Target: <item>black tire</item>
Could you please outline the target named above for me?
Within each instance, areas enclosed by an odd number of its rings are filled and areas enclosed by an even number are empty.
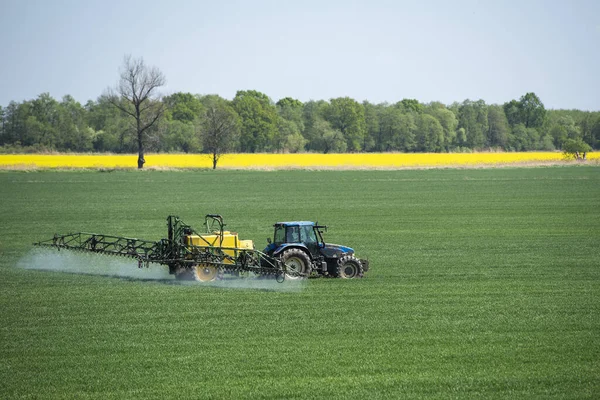
[[[357,258],[352,255],[345,255],[338,260],[337,267],[337,277],[345,279],[362,278],[364,273],[362,264]]]
[[[308,277],[312,271],[312,264],[310,259],[306,252],[296,248],[291,248],[293,249],[286,250],[282,253],[281,258],[286,267],[286,279],[295,279]],[[291,273],[287,273],[288,270]]]

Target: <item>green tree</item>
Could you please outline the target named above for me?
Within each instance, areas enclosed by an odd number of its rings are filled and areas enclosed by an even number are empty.
[[[274,146],[279,151],[284,152],[295,153],[303,151],[307,141],[302,135],[298,125],[294,122],[281,117],[278,117],[278,133],[276,142]]]
[[[276,104],[277,111],[279,116],[277,123],[278,129],[278,134],[275,140],[275,148],[279,151],[296,153],[295,152],[303,151],[307,141],[302,134],[305,128],[303,117],[303,103],[298,100],[288,97],[279,100]]]
[[[310,151],[324,151],[322,139],[323,137],[323,126],[322,122],[329,106],[329,104],[323,100],[317,101],[312,100],[305,103],[302,112],[302,117],[304,128],[302,133],[307,142],[305,148]],[[328,125],[328,129],[330,129],[329,123]]]
[[[466,99],[461,105],[459,109],[458,122],[459,120],[458,127],[463,128],[466,136],[466,140],[465,145],[473,149],[481,149],[485,144],[485,140],[488,129],[488,108],[483,100],[473,101]]]
[[[160,102],[160,97],[157,92],[159,87],[165,84],[166,80],[162,72],[157,67],[148,67],[142,58],[133,60],[130,56],[126,56],[121,68],[120,79],[115,89],[109,90],[109,100],[114,106],[133,119],[135,124],[135,135],[137,140],[138,158],[138,168],[142,169],[145,162],[144,155],[145,151],[144,146],[146,135],[151,127],[157,122],[164,112],[164,103]]]
[[[526,128],[539,128],[543,124],[546,112],[543,104],[536,94],[531,92],[522,96],[519,102],[520,122],[524,124]]]
[[[92,101],[88,101],[85,106],[87,113],[87,123],[95,132],[95,138],[93,142],[93,147],[95,151],[103,152],[124,153],[134,152],[136,150],[135,137],[131,134],[132,126],[129,116],[123,114],[119,109],[114,106],[107,96],[100,96],[96,102]],[[128,104],[123,104],[124,108]]]
[[[510,126],[513,127],[518,124],[521,123],[521,119],[520,104],[517,100],[512,100],[504,104],[503,107],[505,115]]]
[[[176,119],[162,119],[157,123],[156,130],[157,128],[158,139],[155,144],[155,150],[162,152],[173,152],[198,153],[202,151],[202,145],[200,135],[200,121],[199,117],[193,122],[183,121]]]
[[[366,128],[364,108],[361,104],[348,97],[331,99],[330,104],[326,112],[326,119],[334,130],[339,130],[343,135],[350,151],[360,151],[364,142],[364,137],[366,133]]]
[[[277,123],[278,117],[276,108],[265,94],[252,90],[247,91],[238,91],[233,101],[233,106],[235,110],[240,117],[242,122],[240,144],[242,152],[259,152],[271,150],[273,141],[278,133],[278,128]]]
[[[93,142],[95,138],[95,131],[89,127],[86,120],[87,112],[85,108],[70,95],[65,95],[58,107],[58,132],[60,132],[58,139],[58,149],[62,150],[86,152],[93,150]]]
[[[403,123],[402,119],[403,117],[402,111],[397,107],[388,106],[386,105],[381,110],[379,114],[378,128],[377,135],[375,139],[375,147],[377,151],[387,151],[400,150],[398,140],[400,135],[401,135]]]
[[[504,111],[503,107],[496,105],[492,105],[488,107],[488,129],[486,137],[486,145],[492,147],[497,147],[506,148],[508,141],[508,137],[510,130],[509,124]]]
[[[458,125],[458,121],[455,114],[444,105],[438,102],[432,102],[424,107],[424,112],[436,118],[442,127],[443,129],[443,139],[441,143],[442,150],[449,151],[455,145],[456,137],[456,130]]]
[[[416,137],[417,146],[416,147],[417,151],[430,152],[438,152],[442,150],[442,147],[444,138],[444,134],[442,126],[436,118],[427,114],[421,114],[418,118],[418,127]]]
[[[577,160],[585,160],[587,153],[592,150],[590,146],[581,139],[568,139],[564,142],[563,146],[563,150],[566,158],[573,158]]]
[[[31,114],[27,119],[27,134],[30,136],[29,145],[40,144],[46,148],[55,149],[57,146],[59,133],[58,128],[59,111],[58,102],[47,93],[43,93],[31,102]]]
[[[322,150],[324,154],[331,153],[342,153],[346,152],[347,148],[346,140],[343,135],[341,131],[332,128],[330,124],[326,121],[321,119],[316,122],[315,128],[321,138],[322,146]]]
[[[576,125],[572,117],[568,115],[561,115],[552,123],[549,132],[553,140],[554,145],[558,148],[562,148],[566,140],[570,139],[574,140],[581,139],[581,132],[580,128]]]
[[[540,136],[539,132],[534,128],[528,128],[523,124],[518,124],[513,128],[512,132],[509,136],[508,143],[509,148],[516,151],[525,151],[540,150],[544,146],[544,142]]]
[[[387,106],[381,110],[379,124],[380,130],[380,134],[377,138],[379,151],[414,151],[416,144],[415,135],[417,131],[417,126],[415,121],[418,117],[417,113],[409,112],[404,112],[403,109],[397,106]]]
[[[203,106],[199,99],[195,96],[189,93],[178,92],[163,98],[162,100],[166,107],[164,115],[167,120],[174,120],[192,123],[200,116],[203,111]]]
[[[0,146],[2,146],[5,142],[5,110],[1,105],[0,107]]]
[[[424,111],[424,107],[418,100],[414,99],[404,99],[397,103],[397,104],[403,111],[408,112],[414,112],[418,114],[422,113]]]
[[[300,101],[296,99],[290,98],[292,97],[287,97],[280,99],[276,104],[277,107],[284,108],[297,109],[301,110],[303,107],[303,103]]]
[[[592,123],[590,128],[592,140],[592,144],[596,146],[600,146],[600,113],[594,113],[596,114],[595,121]]]
[[[387,105],[376,105],[364,100],[363,105],[365,117],[365,126],[366,130],[362,146],[363,151],[378,150],[377,139],[380,135],[380,128],[379,123],[381,110]]]

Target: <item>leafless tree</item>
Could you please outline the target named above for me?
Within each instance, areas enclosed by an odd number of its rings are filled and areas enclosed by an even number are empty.
[[[108,90],[110,102],[121,111],[134,119],[138,146],[138,168],[142,169],[145,162],[144,155],[144,136],[164,112],[164,105],[160,100],[160,95],[156,90],[166,83],[165,75],[156,67],[150,67],[145,64],[143,58],[134,59],[127,54],[121,68],[119,81],[115,87]]]
[[[222,154],[233,149],[234,143],[236,142],[240,132],[241,123],[238,115],[232,107],[228,104],[226,100],[214,95],[204,96],[203,101],[206,110],[204,116],[202,126],[202,134],[204,151],[208,152],[212,161],[213,169],[216,169],[217,164]]]

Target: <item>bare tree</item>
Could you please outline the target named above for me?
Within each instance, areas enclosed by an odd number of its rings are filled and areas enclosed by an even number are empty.
[[[162,72],[157,67],[147,67],[142,58],[134,59],[127,54],[121,68],[119,81],[115,88],[108,91],[110,102],[125,114],[134,118],[138,147],[138,168],[142,169],[145,162],[144,155],[144,135],[154,124],[164,112],[164,105],[160,100],[160,96],[157,89],[165,84],[166,80]]]
[[[214,170],[222,154],[233,149],[240,133],[241,123],[239,116],[226,100],[216,95],[208,95],[201,100],[205,106],[205,111],[202,124],[202,134],[204,150],[210,154]]]

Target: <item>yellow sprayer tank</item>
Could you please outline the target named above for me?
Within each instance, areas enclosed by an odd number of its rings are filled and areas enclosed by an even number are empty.
[[[224,253],[235,258],[238,250],[254,250],[254,245],[252,240],[241,240],[236,232],[224,231],[221,239],[221,232],[214,232],[213,234],[197,235],[189,235],[185,237],[185,241],[186,245],[189,245],[205,247],[222,247]],[[230,264],[233,262],[225,259],[224,263]]]

